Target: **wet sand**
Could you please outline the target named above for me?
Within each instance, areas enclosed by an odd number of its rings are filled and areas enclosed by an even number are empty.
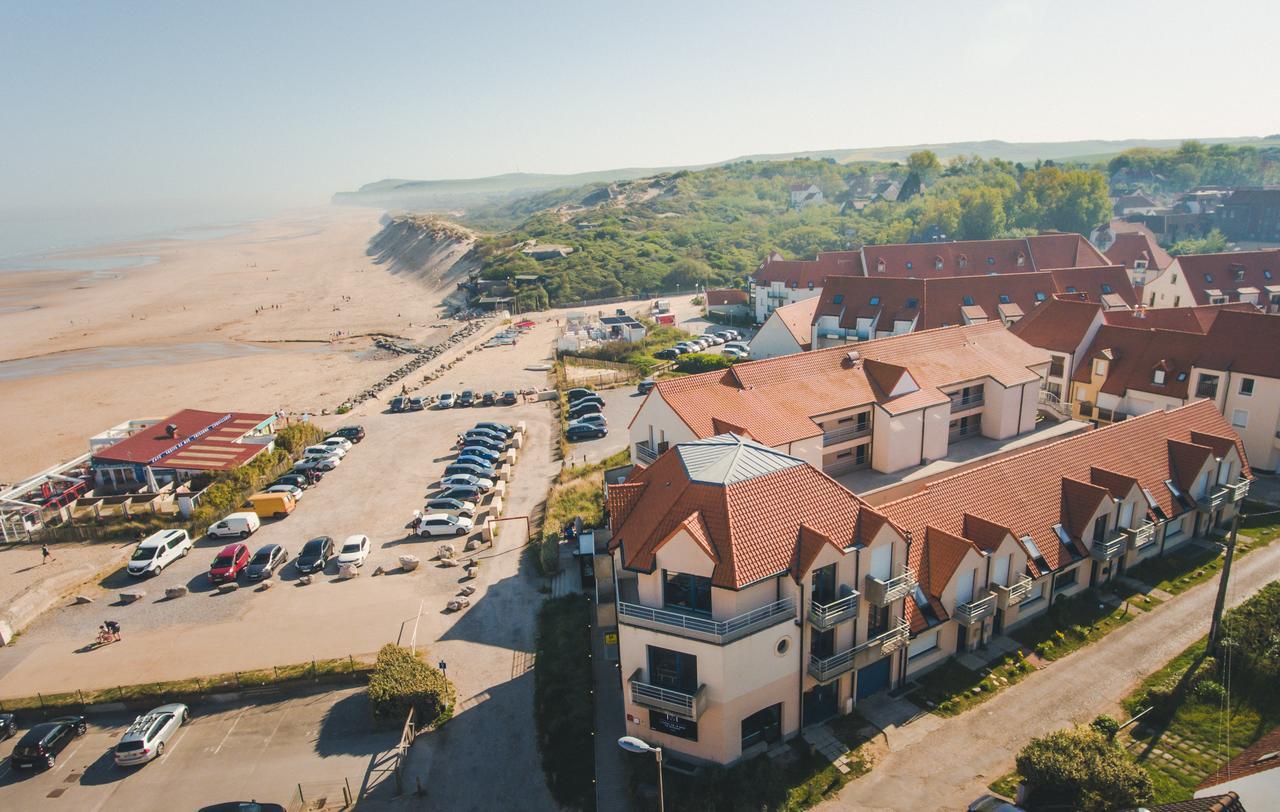
[[[6,453],[0,456],[0,482],[11,482],[86,451],[89,435],[134,417],[162,416],[184,407],[258,411],[313,411],[331,408],[404,362],[377,352],[364,334],[385,333],[431,344],[451,329],[439,321],[439,303],[449,290],[432,290],[410,276],[389,274],[365,254],[369,240],[378,232],[380,212],[372,210],[322,209],[254,223],[212,239],[166,239],[118,245],[64,255],[74,270],[62,270],[46,259],[37,271],[0,271],[0,417],[7,429]],[[154,257],[126,268],[106,258]]]

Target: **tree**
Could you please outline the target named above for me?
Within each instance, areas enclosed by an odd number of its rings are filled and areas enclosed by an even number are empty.
[[[1174,256],[1208,253],[1219,253],[1227,250],[1227,240],[1219,229],[1213,228],[1204,238],[1190,238],[1178,241],[1170,247],[1169,253]]]
[[[942,170],[942,166],[938,157],[933,151],[923,150],[909,154],[907,161],[907,165],[910,172],[917,174],[923,181],[927,182],[938,175]]]
[[[996,189],[991,187],[979,187],[962,191],[959,198],[961,213],[959,224],[960,239],[969,240],[982,240],[991,239],[1003,232],[1006,226],[1006,218],[1003,195]]]
[[[310,422],[298,422],[280,429],[275,433],[275,445],[296,458],[304,449],[321,441],[325,436],[324,430]]]
[[[900,204],[921,193],[922,183],[921,178],[919,173],[912,171],[903,182],[898,193],[897,200]]]
[[[1133,808],[1149,800],[1153,793],[1152,781],[1147,772],[1137,765],[1129,754],[1096,729],[1081,725],[1077,728],[1057,731],[1031,741],[1018,755],[1016,761],[1017,770],[1027,782],[1029,793],[1027,808],[1068,808],[1085,812],[1108,812],[1112,810]]]

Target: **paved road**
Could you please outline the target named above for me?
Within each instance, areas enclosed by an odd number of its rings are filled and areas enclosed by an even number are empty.
[[[1215,579],[1190,590],[1087,647],[1016,684],[975,709],[947,721],[928,714],[889,732],[889,752],[867,775],[851,783],[838,797],[823,804],[821,809],[882,810],[960,810],[982,793],[989,782],[1011,770],[1016,752],[1032,738],[1077,723],[1087,722],[1101,712],[1113,713],[1120,701],[1143,679],[1206,634],[1218,583]],[[1234,562],[1229,605],[1238,604],[1280,574],[1280,547],[1279,543],[1256,551]]]

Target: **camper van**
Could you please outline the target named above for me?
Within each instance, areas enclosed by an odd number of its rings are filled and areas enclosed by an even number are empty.
[[[238,512],[227,515],[224,519],[209,526],[207,536],[215,538],[235,538],[242,539],[246,538],[258,529],[260,525],[259,516],[254,512]]]
[[[127,573],[135,578],[158,574],[172,562],[186,555],[194,544],[186,530],[171,529],[158,532],[141,541],[127,564]]]
[[[284,518],[296,508],[296,500],[290,493],[284,492],[267,493],[263,491],[248,498],[258,518]]]

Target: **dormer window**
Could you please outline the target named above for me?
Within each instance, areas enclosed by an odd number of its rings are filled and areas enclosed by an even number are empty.
[[[966,306],[973,306],[975,302],[974,298],[971,296],[963,296],[963,304]]]
[[[1026,262],[1026,257],[1024,253],[1019,252],[1017,256],[1016,263],[1017,267],[1021,267],[1025,266]]]
[[[1105,283],[1101,285],[1101,290],[1103,294],[1109,294],[1113,293],[1112,287],[1108,284]]]
[[[1153,371],[1152,378],[1152,382],[1157,385],[1164,385],[1165,381],[1165,370],[1158,368]]]
[[[812,291],[814,288],[814,282],[810,280],[807,284],[808,290]]]
[[[1073,294],[1077,292],[1077,288],[1073,286],[1069,286],[1066,288],[1066,292],[1069,293]]]
[[[913,264],[911,261],[907,261],[905,264],[906,269],[909,270],[913,269]]]
[[[798,286],[798,282],[793,280],[790,285],[791,289],[796,289]]]
[[[993,266],[997,263],[994,257],[989,256],[986,261],[989,266]]]
[[[1143,259],[1139,259],[1134,262],[1134,266],[1135,270],[1145,270],[1147,267],[1147,261]]]
[[[881,300],[879,296],[871,296],[868,303],[872,306],[878,306]]]
[[[1006,294],[999,294],[999,302],[1002,304],[1010,304],[1011,300],[1010,296]]]
[[[1245,271],[1242,267],[1233,271],[1234,281],[1244,281]]]
[[[934,261],[934,266],[935,270],[942,270],[944,266],[943,259],[939,256],[935,256]]]
[[[842,304],[844,298],[843,294],[835,294],[833,297],[833,304]]]
[[[967,256],[962,255],[958,257],[958,267],[962,269],[967,268]]]
[[[884,273],[886,266],[885,261],[881,258],[877,260],[876,267],[877,272]]]
[[[1042,302],[1047,299],[1047,295],[1043,292],[1035,292],[1035,300],[1038,302]]]

